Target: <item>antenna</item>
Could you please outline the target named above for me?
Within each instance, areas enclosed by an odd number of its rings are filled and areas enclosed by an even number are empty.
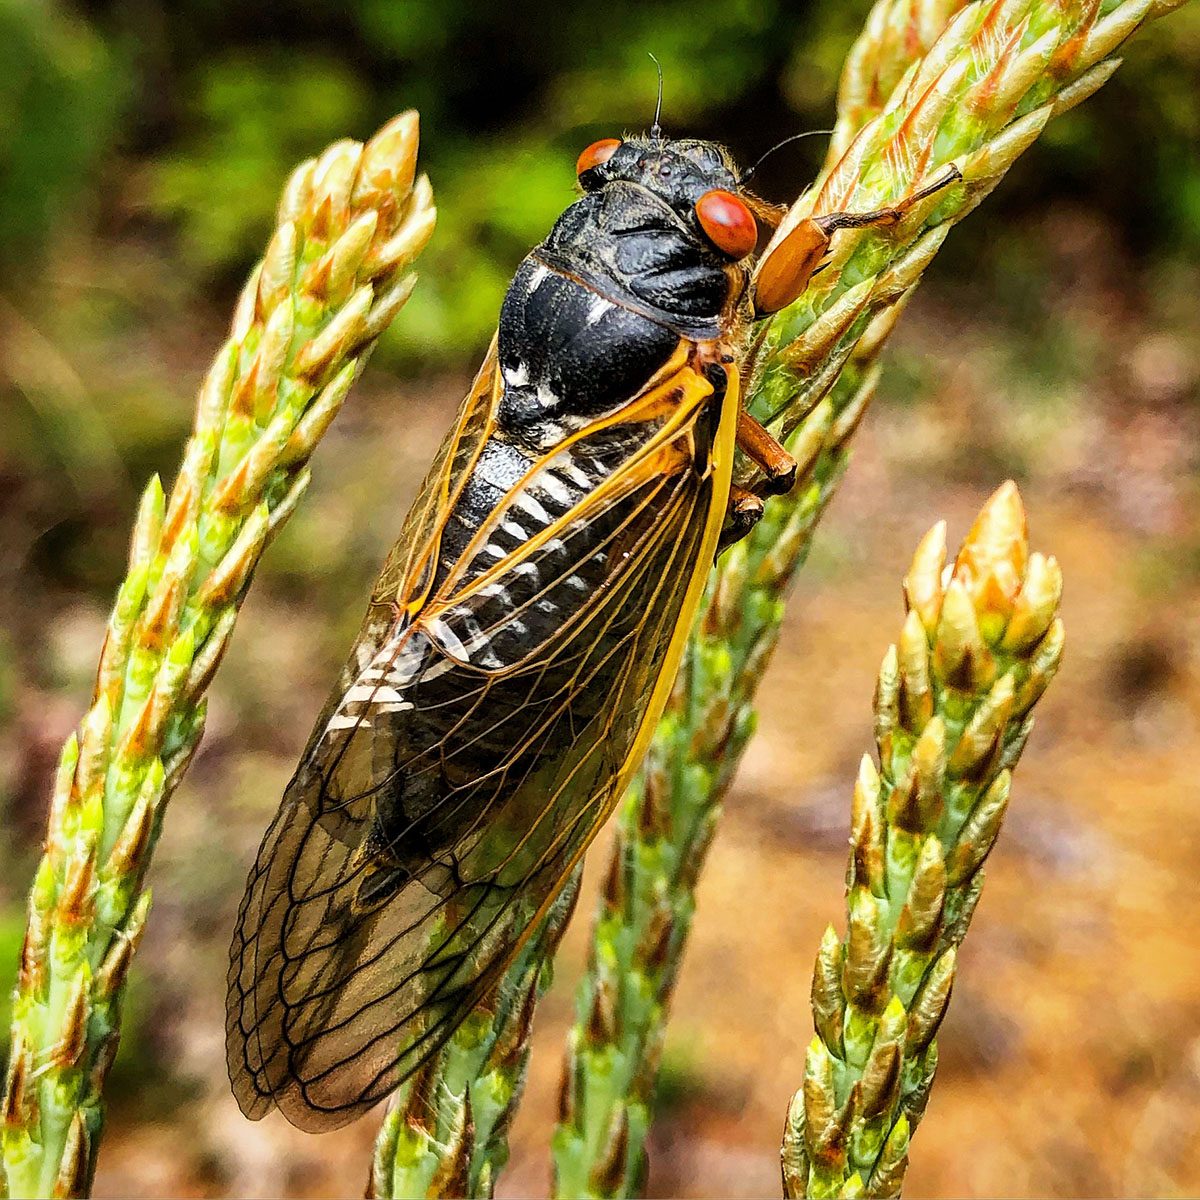
[[[650,133],[651,140],[661,140],[662,134],[660,123],[660,119],[663,96],[663,73],[661,65],[654,54],[650,52],[649,56],[654,63],[657,71],[658,80],[656,105],[654,118]]]
[[[784,139],[766,151],[738,180],[739,184],[747,182],[767,158],[783,147],[791,143],[811,136],[824,135],[829,135],[833,133],[833,129],[805,131]]]

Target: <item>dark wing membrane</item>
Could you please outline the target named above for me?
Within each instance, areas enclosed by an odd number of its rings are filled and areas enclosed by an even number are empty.
[[[512,486],[417,616],[395,626],[328,711],[262,845],[239,916],[232,954],[228,1021],[230,1074],[243,1112],[259,1117],[274,1103],[299,1127],[318,1131],[344,1124],[381,1099],[438,1047],[496,979],[616,801],[664,662],[694,604],[697,561],[713,549],[729,473],[710,469],[715,407],[701,403],[710,386],[688,369],[677,377],[672,403],[638,420],[595,430]]]

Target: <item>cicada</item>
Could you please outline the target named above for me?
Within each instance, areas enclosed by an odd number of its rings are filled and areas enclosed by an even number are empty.
[[[750,194],[727,151],[712,142],[663,138],[656,121],[648,136],[596,141],[577,160],[580,194],[518,268],[503,300],[496,337],[378,577],[363,624],[251,868],[232,943],[228,981],[227,1054],[233,1089],[244,1114],[256,1119],[276,1105],[293,1124],[312,1131],[339,1127],[382,1099],[442,1044],[491,987],[550,905],[624,790],[662,711],[718,545],[746,530],[762,511],[762,494],[790,487],[795,463],[739,403],[739,383],[756,323],[799,296],[839,227],[894,219],[900,213],[830,214],[801,222],[755,267],[761,225],[774,224],[777,211]],[[755,492],[732,485],[735,447],[760,469]]]

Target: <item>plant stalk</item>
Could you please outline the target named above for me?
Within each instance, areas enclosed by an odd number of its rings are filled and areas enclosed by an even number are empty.
[[[102,1089],[118,1043],[122,989],[151,905],[145,877],[170,799],[203,735],[207,688],[230,641],[238,611],[264,549],[293,511],[310,481],[309,458],[341,407],[378,337],[406,301],[416,280],[409,268],[432,234],[435,212],[427,179],[414,179],[419,121],[412,111],[397,117],[365,144],[341,141],[295,171],[282,193],[276,231],[238,302],[229,338],[218,352],[199,393],[195,424],[169,497],[155,476],[142,497],[132,537],[128,573],[119,588],[102,649],[91,707],[62,750],[51,806],[45,849],[29,896],[28,923],[14,1004],[2,1134],[4,1185],[12,1197],[87,1195],[90,1190],[104,1115]]]
[[[865,754],[854,790],[846,897],[847,934],[841,939],[831,925],[821,941],[811,988],[816,1032],[808,1050],[803,1085],[790,1102],[782,1148],[783,1183],[786,1197],[897,1196],[906,1174],[910,1138],[926,1108],[937,1062],[936,1033],[947,1009],[956,971],[956,956],[983,886],[983,866],[995,843],[1009,802],[1011,774],[1033,727],[1031,711],[1057,671],[1063,650],[1063,626],[1058,614],[1063,578],[1055,558],[1029,553],[1023,508],[1015,485],[1007,482],[986,502],[947,574],[945,524],[938,523],[921,541],[904,584],[907,614],[898,642],[884,656],[873,703],[878,766]]]

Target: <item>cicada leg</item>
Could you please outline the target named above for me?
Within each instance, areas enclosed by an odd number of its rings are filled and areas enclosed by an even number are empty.
[[[736,444],[756,466],[763,471],[765,479],[762,491],[769,495],[783,495],[790,491],[796,480],[797,465],[795,460],[765,427],[744,409],[739,412],[736,439]]]
[[[862,213],[836,212],[800,220],[782,241],[768,252],[758,266],[753,281],[753,304],[756,317],[767,316],[784,308],[801,295],[826,253],[833,233],[840,229],[882,227],[895,224],[916,204],[962,178],[961,171],[952,164],[944,176],[893,206]]]
[[[720,536],[718,551],[722,550],[745,537],[755,526],[764,514],[764,503],[761,497],[750,491],[735,484],[731,488],[726,520]]]

